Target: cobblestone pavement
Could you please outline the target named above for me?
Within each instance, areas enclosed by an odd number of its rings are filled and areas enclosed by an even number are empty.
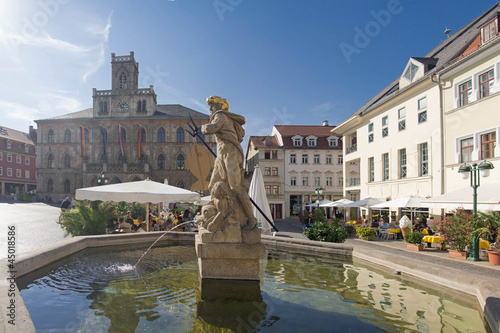
[[[16,201],[14,202],[3,200],[0,203],[1,220],[0,218],[0,237],[6,237],[0,240],[1,247],[0,250],[0,259],[7,258],[7,238],[9,227],[15,227],[15,239],[16,253],[18,254],[31,251],[57,242],[64,239],[64,232],[57,223],[60,213],[60,208],[55,206],[42,203],[24,203]]]

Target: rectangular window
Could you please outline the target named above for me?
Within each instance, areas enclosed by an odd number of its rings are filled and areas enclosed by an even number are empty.
[[[16,169],[16,176],[17,178],[21,178],[21,169]]]
[[[11,147],[11,143],[7,143],[7,149],[9,149],[10,151]]]
[[[273,167],[271,171],[271,175],[274,176],[278,176],[278,169],[277,167]]]
[[[12,162],[12,154],[7,154],[7,162]]]
[[[302,144],[302,139],[298,138],[294,138],[293,141],[293,145],[296,146],[301,146]]]
[[[25,170],[25,177],[26,179],[30,179],[30,170]]]
[[[427,111],[423,111],[418,114],[418,122],[419,124],[427,121]]]
[[[271,174],[271,168],[269,167],[265,167],[264,170],[264,176],[270,176]]]
[[[29,147],[27,144],[25,147],[25,153],[29,153]]]
[[[316,146],[316,138],[308,138],[307,141],[308,146]]]
[[[418,100],[418,111],[423,110],[427,108],[427,101],[426,97],[424,97]]]
[[[473,138],[472,137],[468,138],[467,138],[460,141],[460,162],[463,163],[467,162],[472,161],[472,153],[474,149],[473,142]]]
[[[318,154],[314,154],[314,164],[320,164],[320,155]]]
[[[302,164],[308,164],[308,154],[302,154]]]
[[[483,44],[487,42],[496,36],[495,25],[495,21],[494,21],[487,25],[482,28],[482,42]]]
[[[7,175],[8,177],[12,177],[12,168],[7,168]]]
[[[389,131],[388,126],[388,116],[384,116],[382,119],[382,137],[384,137],[388,136]]]
[[[339,187],[343,187],[344,181],[343,182],[343,177],[338,177],[338,185]]]
[[[428,149],[428,145],[427,143],[423,143],[419,145],[419,174],[420,176],[424,176],[429,174],[429,160]]]
[[[373,123],[369,123],[368,126],[368,142],[373,142],[374,140],[374,136],[373,131],[374,127]]]
[[[272,194],[275,195],[279,195],[279,185],[273,185],[272,188]]]
[[[373,123],[369,123],[368,126],[368,132],[373,132],[374,126],[374,124]]]
[[[472,93],[472,80],[468,80],[468,81],[464,83],[459,85],[459,107],[466,105],[470,102],[470,100]]]
[[[386,153],[382,155],[383,167],[383,180],[389,180],[389,155],[390,154]]]
[[[296,164],[296,154],[290,154],[290,164]]]
[[[270,159],[270,151],[265,151],[264,155],[264,159]]]
[[[17,155],[16,158],[16,163],[21,164],[21,156]]]
[[[494,73],[493,69],[489,70],[489,71],[479,75],[479,91],[480,97],[478,98],[483,98],[489,96],[490,94],[490,90],[493,85],[494,81]]]
[[[278,152],[277,150],[273,150],[272,153],[272,159],[278,159]]]
[[[494,150],[496,146],[496,134],[495,132],[491,132],[489,133],[483,134],[480,136],[481,144],[481,159],[484,159],[491,158],[495,157],[494,152]]]
[[[368,136],[368,142],[373,142],[374,140],[374,134],[372,133],[371,132]]]
[[[408,177],[407,176],[407,160],[406,149],[400,149],[399,152],[399,177],[400,179]]]
[[[343,156],[344,155],[340,154],[338,156],[338,164],[343,164]]]
[[[406,129],[406,110],[404,107],[398,110],[398,130],[401,131]]]
[[[327,178],[326,176],[326,186],[333,186],[333,178],[332,176],[328,176]]]
[[[369,182],[374,182],[374,157],[370,157],[368,160],[369,172]]]
[[[297,185],[296,180],[297,177],[295,176],[291,176],[290,180],[290,184],[291,186],[295,186]]]
[[[30,160],[29,157],[25,157],[25,165],[29,165],[30,164]]]
[[[265,185],[265,189],[266,195],[270,195],[271,193],[271,185]]]
[[[319,176],[315,176],[314,179],[314,186],[321,186],[321,177]]]
[[[0,176],[3,176],[3,167],[0,166]]]
[[[4,160],[3,159],[3,154],[4,153],[0,152],[0,161]]]
[[[333,159],[332,154],[328,154],[326,155],[326,159],[325,163],[328,164],[333,164]]]
[[[302,178],[302,186],[309,186],[309,177],[305,176],[303,177]]]

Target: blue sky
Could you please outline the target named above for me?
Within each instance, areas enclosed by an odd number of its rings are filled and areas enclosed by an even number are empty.
[[[159,104],[180,104],[208,114],[208,108],[204,101],[209,95],[218,95],[228,99],[232,111],[246,116],[246,135],[269,135],[274,124],[321,125],[323,119],[334,125],[339,124],[400,74],[411,56],[423,56],[447,37],[443,33],[446,28],[456,31],[497,2],[493,0],[412,0],[368,0],[364,1],[316,0],[303,1],[281,0],[147,0],[140,1],[107,0],[0,0],[0,125],[27,132],[34,119],[44,119],[92,107],[92,87],[100,90],[111,89],[110,54],[127,55],[134,50],[140,73],[140,88],[154,85]]]

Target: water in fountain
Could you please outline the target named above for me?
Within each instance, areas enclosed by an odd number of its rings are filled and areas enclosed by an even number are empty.
[[[162,235],[155,240],[152,244],[141,256],[137,262],[133,267],[134,270],[143,258],[156,243],[164,236],[169,232],[170,232],[179,227],[185,224],[195,222],[193,221],[188,221],[179,224],[170,229],[165,231]]]

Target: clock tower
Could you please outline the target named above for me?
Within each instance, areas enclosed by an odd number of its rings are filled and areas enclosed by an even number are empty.
[[[139,72],[139,65],[135,60],[133,50],[128,56],[117,56],[112,52],[111,57],[112,73],[111,90],[99,90],[93,89],[93,111],[94,117],[137,117],[152,116],[156,110],[156,96],[152,85],[148,88],[138,88]]]

